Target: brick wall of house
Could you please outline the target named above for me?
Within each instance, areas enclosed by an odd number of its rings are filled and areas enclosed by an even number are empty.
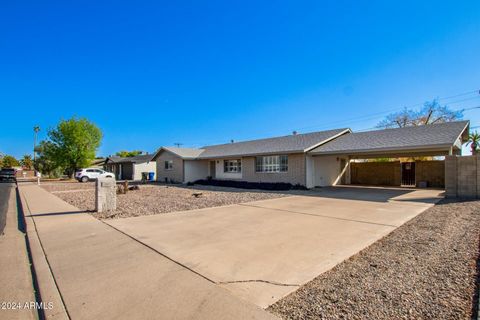
[[[163,151],[156,159],[156,176],[157,176],[156,180],[160,182],[165,182],[166,178],[169,182],[182,183],[184,179],[184,172],[183,159],[167,151]],[[169,160],[173,160],[173,167],[170,171],[165,169],[165,161]]]
[[[306,162],[304,154],[288,154],[288,172],[270,173],[259,173],[255,171],[255,157],[242,157],[242,180],[252,182],[282,182],[295,184],[306,185]]]
[[[480,198],[480,175],[479,171],[480,167],[480,156],[476,155],[477,156],[446,156],[445,163],[445,175],[446,197],[475,198]]]

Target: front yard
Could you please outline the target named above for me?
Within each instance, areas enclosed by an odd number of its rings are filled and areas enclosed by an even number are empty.
[[[480,227],[480,201],[460,201],[445,199],[396,229],[389,234],[330,270],[319,275],[315,278],[287,296],[270,306],[267,310],[284,319],[471,319],[477,314],[478,298]],[[187,187],[158,185],[141,185],[139,190],[130,191],[125,195],[119,194],[117,198],[118,210],[112,214],[94,214],[94,183],[49,183],[41,186],[81,210],[91,210],[93,215],[101,219],[129,217],[205,208],[289,196],[292,192],[268,192],[204,186]],[[290,227],[298,226],[300,220],[313,217],[317,209],[324,208],[321,214],[335,216],[340,209],[332,210],[327,201],[333,201],[324,193],[308,199],[309,203],[318,198],[323,202],[312,204],[312,213],[292,212]],[[208,266],[208,271],[216,259],[193,260],[199,255],[179,255],[187,266],[190,261],[192,269],[198,266]],[[300,247],[322,233],[320,224],[306,240],[293,249],[298,252]],[[383,209],[383,201],[372,201],[371,219]],[[245,264],[261,260],[266,255],[253,252]],[[152,235],[144,238],[153,239],[162,233],[174,231],[153,228]],[[123,223],[131,229],[133,222],[121,219],[108,221],[113,224]],[[241,227],[242,223],[230,223],[235,227],[223,236],[227,237]],[[160,248],[166,250],[167,239],[174,238],[166,235],[160,243]],[[187,215],[150,217],[157,219],[189,217]],[[210,231],[211,223],[207,214],[203,228]],[[269,250],[275,258],[283,248],[279,245],[278,250]],[[267,211],[269,225],[276,216]],[[237,231],[238,235],[248,234],[249,223],[246,230]],[[149,219],[148,224],[152,223],[150,218],[131,219],[140,224],[143,219]],[[402,197],[387,203],[404,203]],[[251,245],[244,245],[245,249],[262,242],[254,240]],[[170,245],[175,249],[179,242],[176,238]],[[410,205],[412,211],[416,206],[414,196]],[[343,193],[337,193],[339,201],[344,201]],[[289,208],[281,207],[282,218]],[[336,221],[340,224],[345,218],[340,215]],[[307,256],[312,256],[316,249],[310,249]],[[239,211],[229,219],[241,217]],[[256,214],[249,218],[254,221],[260,217]],[[194,233],[189,232],[179,233],[186,237]],[[233,263],[233,270],[238,273],[237,264]],[[280,265],[268,260],[267,265]],[[202,193],[201,197],[194,197],[193,193]],[[306,227],[301,227],[302,234],[306,234]],[[172,250],[171,255],[178,254],[178,250]],[[186,218],[185,227],[191,228]],[[213,253],[223,252],[214,248]],[[157,221],[162,226],[166,221]],[[295,262],[303,259],[291,258]],[[229,269],[217,268],[223,272]],[[268,267],[259,269],[269,271]],[[212,245],[217,242],[208,240]],[[291,233],[283,232],[290,237]],[[360,206],[354,210],[362,210]],[[255,209],[261,208],[261,203]]]
[[[47,183],[40,185],[45,189],[67,202],[82,210],[91,211],[93,216],[102,219],[132,217],[137,216],[150,215],[228,205],[287,196],[286,192],[247,190],[220,187],[198,186],[189,187],[168,185],[139,185],[139,190],[131,190],[124,194],[117,194],[117,210],[113,213],[94,213],[95,206],[94,183],[60,182],[55,183]],[[199,197],[194,197],[194,193],[201,193]]]
[[[426,211],[351,258],[306,284],[298,290],[271,306],[268,310],[285,319],[469,319],[475,316],[478,303],[478,291],[479,269],[480,201],[472,201],[458,202],[450,200],[442,200],[439,204]]]

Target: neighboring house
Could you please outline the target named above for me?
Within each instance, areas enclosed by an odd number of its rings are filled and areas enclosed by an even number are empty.
[[[105,163],[106,159],[107,158],[103,158],[99,157],[101,158],[95,158],[92,162],[89,167],[92,168],[97,168],[101,169],[104,168]]]
[[[440,156],[461,153],[461,147],[468,137],[469,121],[458,121],[440,124],[354,133],[347,128],[248,141],[202,147],[198,149],[165,147],[160,148],[153,158],[157,163],[157,181],[164,181],[185,183],[207,178],[256,182],[284,182],[303,185],[308,188],[341,184],[349,184],[351,180],[350,164],[352,159],[362,159],[388,157]],[[411,169],[411,165],[399,168],[403,173]],[[415,184],[415,171],[413,177]]]
[[[116,157],[118,156],[107,157],[105,161],[104,167],[106,171],[114,173],[117,180],[142,180],[142,172],[152,172],[156,173],[156,164],[154,160],[152,160],[154,154],[147,154],[131,157]]]

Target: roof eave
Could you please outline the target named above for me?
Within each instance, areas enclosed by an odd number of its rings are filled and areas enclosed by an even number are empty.
[[[423,149],[431,151],[434,150],[449,150],[452,146],[452,144],[433,144],[429,145],[423,145],[400,147],[373,148],[366,149],[344,150],[322,151],[312,152],[308,152],[312,155],[327,155],[340,154],[344,155],[353,154],[351,155],[357,154],[380,153],[384,152],[386,153],[391,152],[411,150],[421,150]]]
[[[239,154],[226,155],[208,156],[201,156],[196,158],[200,160],[217,159],[227,159],[234,158],[251,157],[267,155],[275,155],[290,154],[294,154],[305,153],[305,151],[303,150],[292,150],[288,151],[283,151],[263,152],[259,153]]]

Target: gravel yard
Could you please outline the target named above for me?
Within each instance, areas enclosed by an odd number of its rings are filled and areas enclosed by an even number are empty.
[[[319,276],[268,308],[269,311],[285,319],[470,319],[474,316],[478,302],[476,283],[479,269],[480,201],[460,202],[449,200],[442,200],[439,204],[429,209],[387,236],[329,271]]]
[[[158,214],[170,212],[181,211],[235,204],[259,200],[275,198],[289,195],[283,192],[247,190],[219,187],[201,186],[195,186],[191,187],[156,185],[140,185],[138,190],[132,190],[124,194],[117,194],[117,211],[113,213],[91,213],[95,216],[101,219],[118,218]],[[94,183],[55,183],[42,185],[43,188],[51,192],[60,198],[82,210],[94,211]],[[194,193],[203,193],[198,197],[193,196]]]
[[[76,191],[79,190],[93,190],[95,186],[94,182],[83,183],[73,182],[42,182],[41,187],[50,192]]]

